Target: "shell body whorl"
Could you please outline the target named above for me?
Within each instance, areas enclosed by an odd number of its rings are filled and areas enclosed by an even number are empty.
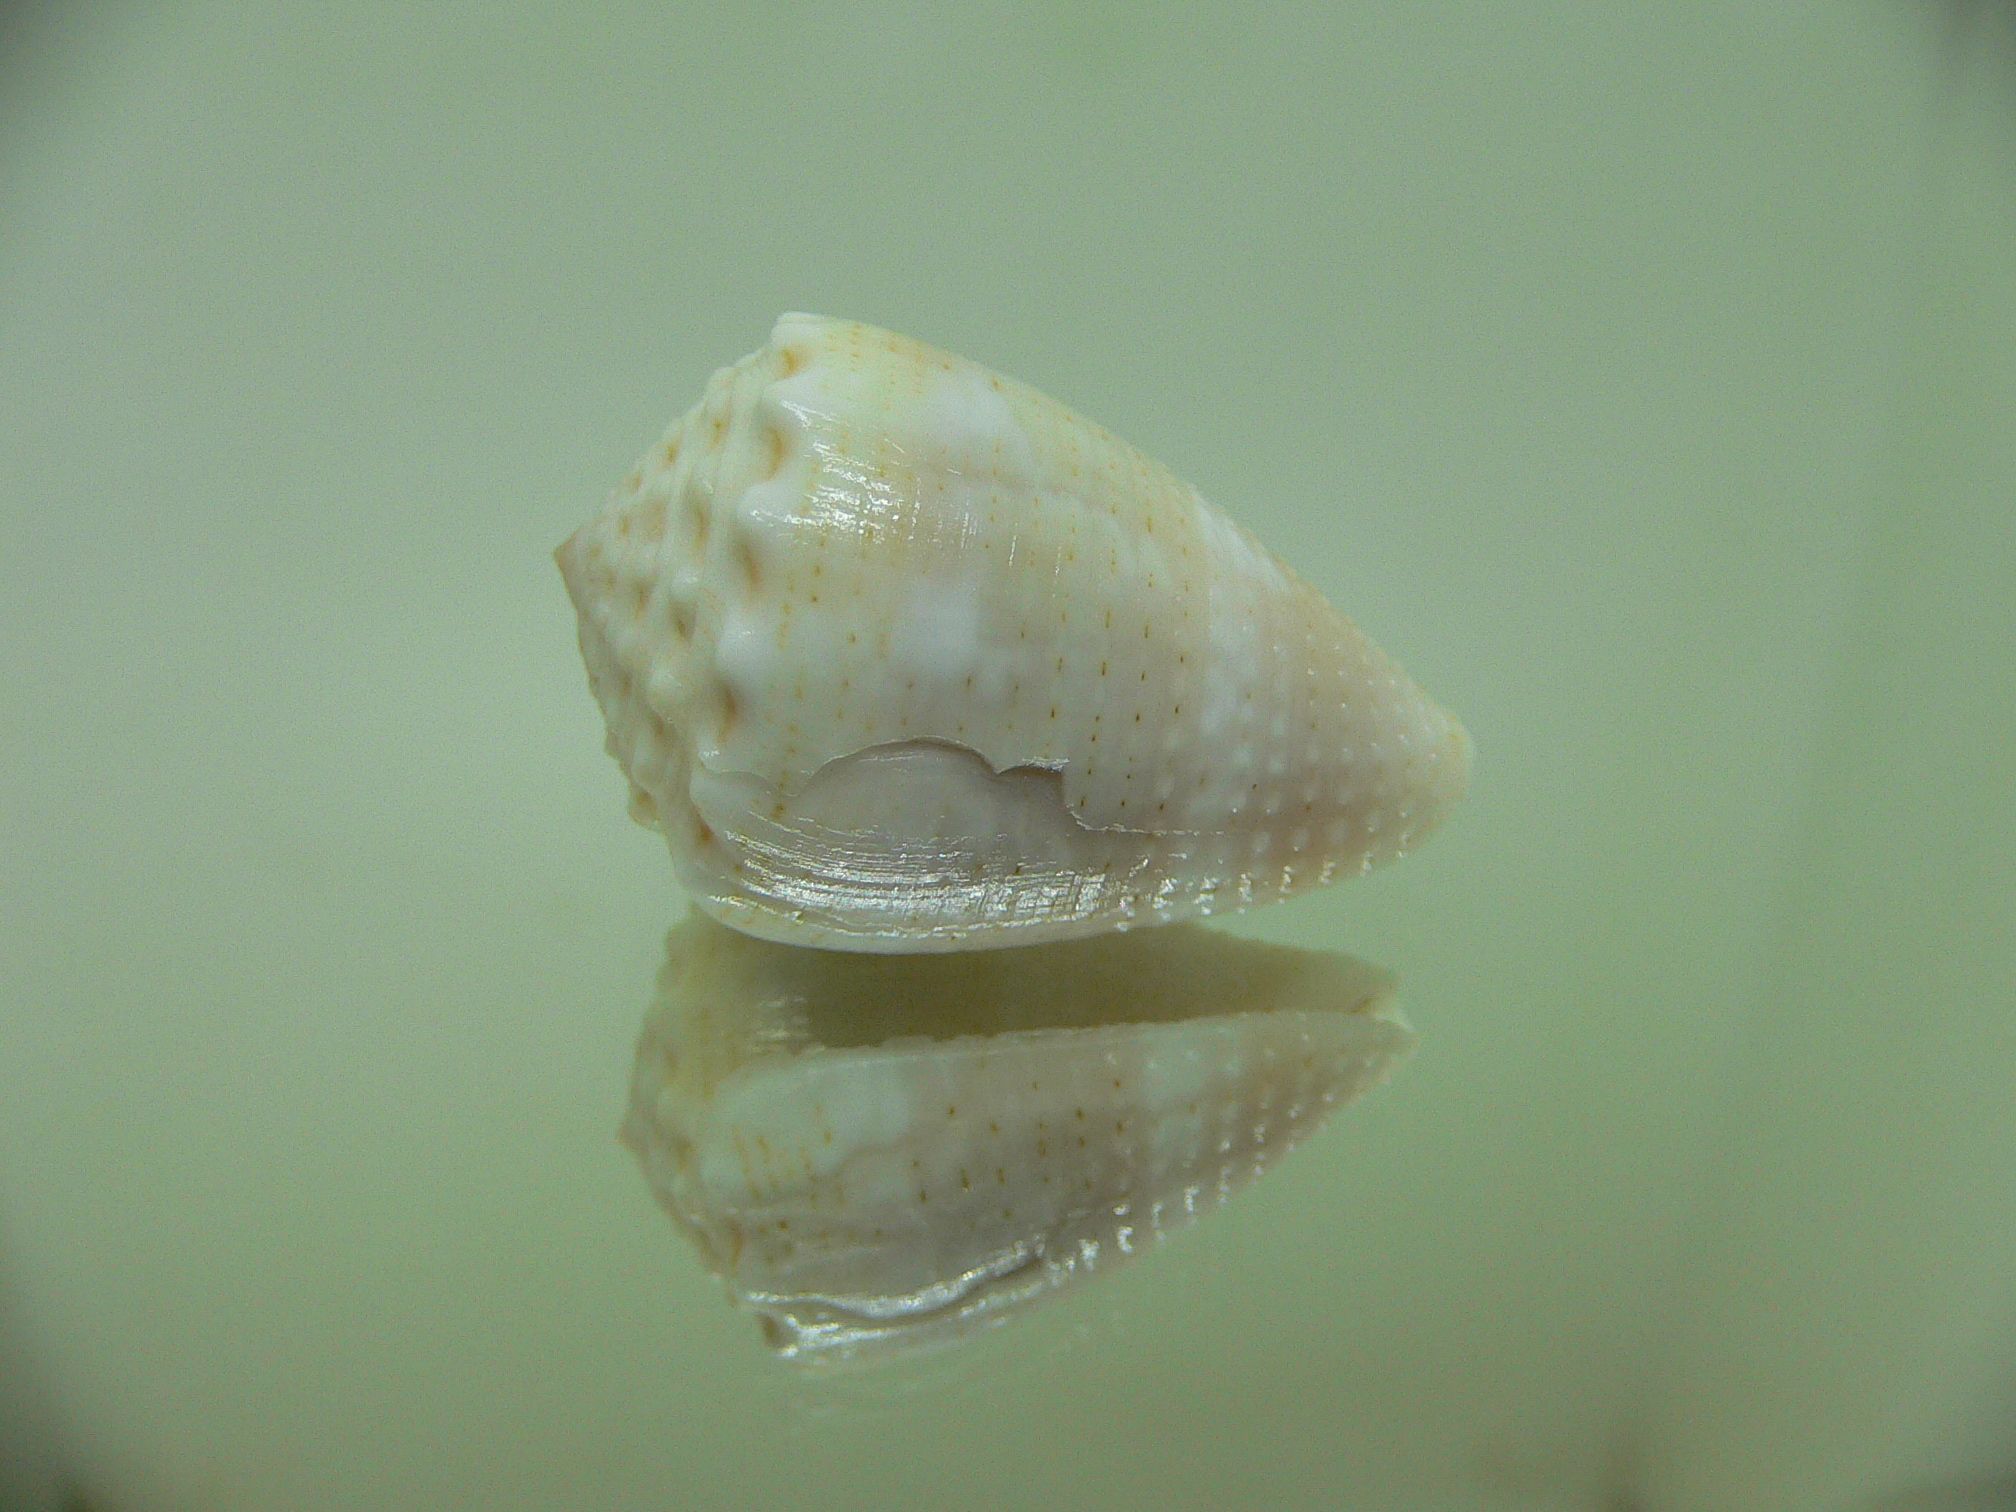
[[[1468,738],[1376,646],[1258,543],[1154,460],[1035,390],[926,345],[860,324],[787,314],[764,349],[715,374],[698,406],[671,427],[598,515],[556,553],[580,620],[583,655],[639,820],[665,832],[682,884],[722,922],[777,941],[874,951],[926,951],[1030,943],[1206,914],[1286,895],[1407,850],[1452,806],[1468,778]]]

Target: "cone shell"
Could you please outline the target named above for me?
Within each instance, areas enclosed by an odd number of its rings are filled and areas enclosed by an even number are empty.
[[[759,942],[697,914],[670,934],[657,998],[640,1037],[624,1136],[657,1196],[740,1304],[758,1312],[771,1345],[800,1362],[867,1361],[921,1344],[949,1342],[1140,1250],[1240,1189],[1336,1106],[1382,1080],[1413,1045],[1384,973],[1346,957],[1245,942],[1193,926],[1007,951],[915,956],[844,954]]]
[[[713,376],[702,399],[631,472],[606,509],[557,551],[611,751],[630,780],[632,816],[666,834],[682,884],[718,919],[778,941],[871,951],[925,951],[1028,943],[1174,920],[1279,897],[1401,854],[1436,824],[1465,787],[1468,739],[1378,648],[1244,531],[1155,461],[1035,390],[923,344],[861,324],[787,314],[764,349]]]

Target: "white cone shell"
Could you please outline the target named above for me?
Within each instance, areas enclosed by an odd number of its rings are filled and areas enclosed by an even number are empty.
[[[902,956],[808,950],[755,940],[697,914],[670,934],[657,998],[640,1038],[624,1135],[657,1195],[738,1303],[757,1311],[773,1346],[802,1361],[866,1358],[955,1337],[1136,1252],[1242,1188],[1334,1107],[1381,1081],[1413,1045],[1384,973],[1344,956],[1255,944],[1194,927],[997,952]]]
[[[1177,919],[1279,897],[1405,851],[1461,796],[1470,762],[1467,736],[1344,617],[1194,490],[1131,446],[1032,389],[926,345],[861,324],[787,314],[764,349],[713,376],[700,403],[638,464],[607,507],[556,553],[580,620],[582,652],[639,820],[665,832],[683,885],[724,922],[775,940],[866,950],[915,951],[1026,943]]]

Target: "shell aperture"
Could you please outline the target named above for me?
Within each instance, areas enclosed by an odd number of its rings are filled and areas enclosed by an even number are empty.
[[[922,952],[1030,944],[1189,918],[1289,895],[1405,852],[1442,819],[1468,781],[1469,739],[1375,645],[1249,535],[1154,460],[1033,389],[921,343],[861,324],[786,314],[763,349],[712,376],[702,397],[556,555],[580,621],[581,650],[639,821],[664,833],[681,883],[709,914],[741,930],[782,942],[861,951]]]
[[[656,997],[640,1037],[623,1135],[660,1201],[780,1354],[800,1364],[867,1363],[958,1339],[1143,1248],[1240,1190],[1331,1110],[1384,1079],[1413,1046],[1386,974],[1345,956],[1253,943],[1195,926],[995,951],[909,955],[841,953],[774,944],[728,930],[698,911],[669,934]]]

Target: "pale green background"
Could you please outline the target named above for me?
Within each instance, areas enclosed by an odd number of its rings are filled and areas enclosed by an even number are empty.
[[[27,1498],[59,1452],[105,1508],[1813,1508],[2016,1504],[2016,57],[2008,14],[1899,3],[1745,6],[323,5],[55,6],[9,37],[0,95],[0,1271],[7,1288],[0,1454]],[[1400,971],[1425,1045],[1400,1076],[1208,1224],[930,1370],[808,1392],[776,1369],[653,1205],[612,1135],[664,928],[683,911],[661,846],[626,822],[549,553],[719,365],[756,346],[786,307],[887,324],[1035,382],[1156,453],[1260,534],[1466,719],[1480,750],[1474,791],[1450,831],[1391,871],[1238,922],[1262,936],[1349,949]]]

